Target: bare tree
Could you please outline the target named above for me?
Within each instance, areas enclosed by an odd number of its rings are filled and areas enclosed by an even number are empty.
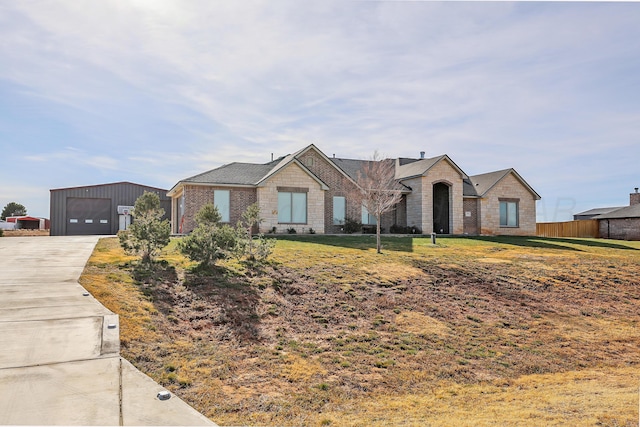
[[[374,216],[376,220],[376,245],[377,253],[381,253],[381,219],[383,214],[394,209],[397,204],[401,201],[402,195],[402,186],[395,178],[395,161],[392,159],[383,159],[379,153],[375,151],[370,161],[364,162],[362,167],[355,178],[356,188],[349,192],[349,198],[356,203],[360,204],[367,210],[369,214]]]

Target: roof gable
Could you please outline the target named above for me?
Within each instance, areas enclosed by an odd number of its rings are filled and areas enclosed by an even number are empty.
[[[460,175],[464,179],[468,177],[464,172],[449,156],[445,154],[437,157],[412,161],[409,159],[398,159],[396,162],[396,179],[400,180],[423,176],[440,162],[444,161],[450,164]]]
[[[467,185],[464,186],[462,195],[472,197],[483,197],[493,188],[508,175],[513,175],[534,197],[537,200],[541,199],[540,195],[512,168],[481,174],[469,177]]]
[[[356,185],[357,171],[361,170],[361,166],[356,164],[357,162],[366,162],[361,160],[340,159],[335,157],[331,158],[327,156],[313,144],[311,144],[295,154],[296,158],[301,157],[309,151],[312,150],[318,155],[335,168],[338,173],[339,173]],[[350,162],[356,162],[349,166]]]
[[[283,170],[293,164],[297,165],[299,167],[308,175],[320,185],[323,190],[328,190],[329,188],[325,183],[314,174],[304,165],[296,158],[296,154],[292,154],[285,157],[258,182],[255,184],[258,186],[262,186],[270,178],[274,176],[279,172]]]
[[[183,184],[234,186],[244,186],[255,187],[263,185],[265,181],[293,163],[297,164],[301,168],[316,181],[320,184],[323,189],[328,189],[327,185],[323,182],[296,158],[304,149],[292,154],[288,155],[264,164],[233,162],[179,181],[167,194],[174,195]]]

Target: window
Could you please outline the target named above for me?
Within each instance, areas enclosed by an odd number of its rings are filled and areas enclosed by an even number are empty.
[[[221,222],[230,222],[230,190],[214,190],[214,205],[218,210],[221,216]]]
[[[376,219],[374,215],[371,215],[368,211],[365,206],[362,206],[362,219],[361,221],[363,225],[376,225]]]
[[[346,201],[345,197],[341,196],[333,196],[333,225],[341,225],[345,223],[346,211]]]
[[[296,192],[280,191],[278,194],[278,223],[292,223],[307,224],[307,192]]]
[[[500,227],[518,227],[518,201],[508,201],[500,201]]]

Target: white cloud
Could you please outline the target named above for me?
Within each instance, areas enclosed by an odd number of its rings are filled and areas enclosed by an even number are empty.
[[[232,161],[263,162],[314,143],[331,155],[366,158],[378,149],[390,155],[415,156],[424,149],[428,155],[450,154],[467,173],[479,173],[513,166],[546,197],[568,192],[591,179],[607,180],[612,170],[597,167],[603,161],[617,169],[631,168],[628,159],[637,158],[639,70],[640,4],[461,2],[233,2],[123,1],[105,2],[16,2],[3,4],[0,15],[0,90],[28,104],[9,124],[0,120],[0,137],[7,134],[18,148],[32,143],[41,149],[17,150],[40,173],[43,163],[63,162],[95,172],[87,180],[153,179],[153,185],[171,185],[177,180]],[[615,157],[619,149],[628,155]]]

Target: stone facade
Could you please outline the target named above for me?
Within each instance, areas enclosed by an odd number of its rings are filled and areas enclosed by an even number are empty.
[[[511,173],[498,182],[481,200],[480,207],[480,233],[484,235],[535,235],[536,231],[536,200],[528,189]],[[500,203],[501,199],[507,199],[511,201],[517,201],[518,205],[518,227],[506,227],[500,226]]]
[[[430,230],[428,231],[423,228],[423,202],[422,204],[423,196],[422,187],[423,183],[421,178],[414,178],[403,181],[404,183],[412,189],[411,193],[406,196],[406,210],[407,214],[406,225],[410,227],[417,227],[424,233],[430,233]]]
[[[463,176],[447,161],[440,161],[429,170],[421,179],[421,190],[420,199],[421,221],[419,226],[424,233],[438,232],[438,230],[434,230],[433,205],[433,185],[439,183],[445,183],[449,188],[449,230],[450,234],[463,234]],[[413,209],[413,205],[407,205],[408,210]]]
[[[263,220],[260,226],[260,232],[265,233],[269,232],[275,227],[276,232],[283,233],[292,228],[298,233],[309,233],[311,228],[317,233],[325,233],[325,192],[321,184],[295,163],[292,163],[268,179],[257,191],[257,199]],[[279,223],[278,218],[278,190],[285,191],[307,192],[307,223]]]

